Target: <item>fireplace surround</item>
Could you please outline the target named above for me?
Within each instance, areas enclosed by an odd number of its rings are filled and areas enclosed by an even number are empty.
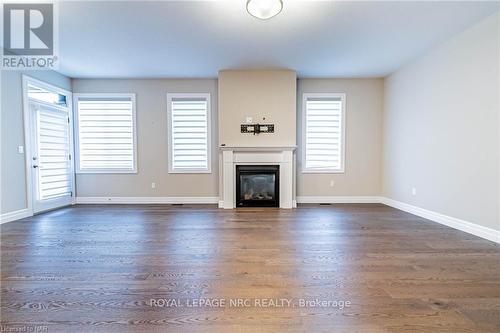
[[[294,176],[294,164],[295,158],[294,154],[295,146],[242,147],[240,146],[221,146],[221,166],[220,170],[221,184],[221,199],[219,203],[219,208],[230,209],[241,207],[237,205],[237,198],[238,194],[236,186],[236,175],[238,166],[279,166],[279,170],[277,173],[279,179],[277,195],[277,199],[278,203],[275,207],[291,209],[297,205],[293,199],[295,183]]]

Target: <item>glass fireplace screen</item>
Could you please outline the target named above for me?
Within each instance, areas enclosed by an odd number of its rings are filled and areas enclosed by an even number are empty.
[[[255,166],[237,166],[237,196],[236,200],[237,207],[246,207],[244,206],[256,207],[260,206],[265,207],[279,207],[279,166]]]

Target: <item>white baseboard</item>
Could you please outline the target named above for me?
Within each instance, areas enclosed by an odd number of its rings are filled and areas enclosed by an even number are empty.
[[[220,198],[216,197],[76,197],[76,204],[218,204]]]
[[[0,220],[0,224],[9,222],[29,217],[33,216],[32,212],[27,208],[15,211],[2,214],[1,213]]]
[[[485,227],[466,221],[428,210],[402,202],[383,197],[372,196],[333,196],[329,197],[323,196],[299,196],[297,199],[297,203],[381,203],[392,207],[424,218],[450,227],[500,244],[500,231]]]
[[[395,200],[387,198],[382,198],[381,203],[392,207],[427,219],[450,227],[497,243],[500,243],[500,231],[485,227],[466,221],[445,215]]]
[[[386,205],[427,219],[474,235],[500,244],[500,231],[485,227],[469,222],[425,209],[388,198],[383,197],[369,196],[304,196],[302,197],[297,197],[296,203],[382,203]],[[218,197],[76,197],[76,204],[218,204],[220,208],[223,203]],[[0,224],[9,222],[33,216],[32,212],[27,208],[0,215]]]
[[[377,196],[297,196],[296,201],[298,203],[381,203],[381,198]]]

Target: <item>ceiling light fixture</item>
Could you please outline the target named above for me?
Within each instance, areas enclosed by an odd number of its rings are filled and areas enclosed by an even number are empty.
[[[282,11],[283,7],[283,0],[248,0],[246,6],[248,13],[253,16],[260,19],[265,20],[269,19],[277,15]]]

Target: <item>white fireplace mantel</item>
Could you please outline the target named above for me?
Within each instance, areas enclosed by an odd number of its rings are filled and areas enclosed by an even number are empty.
[[[293,208],[293,191],[294,181],[293,177],[294,159],[294,151],[297,146],[253,147],[240,146],[236,147],[226,146],[221,146],[222,156],[222,197],[221,208],[228,209],[235,208],[235,202],[236,182],[235,178],[237,165],[279,165],[280,169],[279,174],[280,179],[279,186],[279,208]]]

